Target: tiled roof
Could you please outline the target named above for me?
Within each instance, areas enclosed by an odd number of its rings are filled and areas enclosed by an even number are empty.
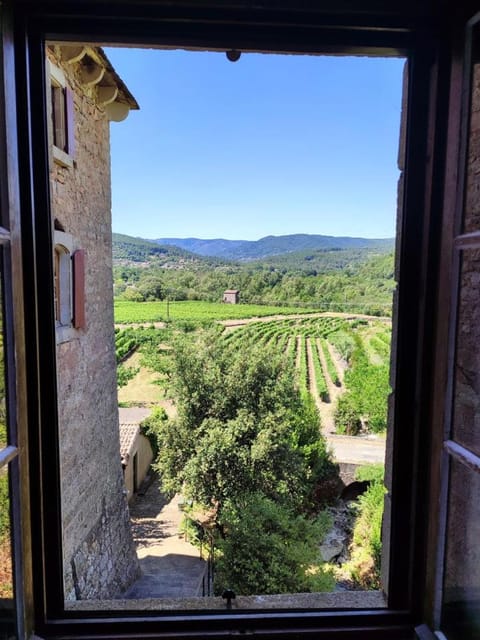
[[[122,461],[126,461],[137,436],[140,430],[139,424],[135,423],[120,423],[120,453]]]

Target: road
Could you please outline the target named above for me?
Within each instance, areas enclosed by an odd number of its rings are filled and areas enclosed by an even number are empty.
[[[324,434],[337,462],[341,462],[353,464],[384,463],[385,455],[385,438],[374,438],[358,436],[348,436],[328,434]]]

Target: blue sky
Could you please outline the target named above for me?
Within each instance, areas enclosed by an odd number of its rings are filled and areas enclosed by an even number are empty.
[[[238,62],[231,64],[223,53],[120,49],[106,49],[111,62],[138,101],[141,111],[131,113],[125,121],[111,124],[113,231],[146,238],[183,237],[257,239],[266,235],[309,233],[371,237],[392,237],[395,232],[397,161],[403,60],[387,59],[243,54]]]

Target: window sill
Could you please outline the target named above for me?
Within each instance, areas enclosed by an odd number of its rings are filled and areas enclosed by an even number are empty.
[[[56,343],[57,345],[74,340],[78,338],[77,331],[73,327],[69,326],[64,326],[58,325],[56,328]]]
[[[72,156],[62,150],[54,145],[53,144],[52,151],[53,159],[55,163],[67,168],[73,168],[74,162]]]
[[[318,609],[385,609],[387,605],[384,594],[380,591],[351,591],[347,592],[287,594],[255,596],[239,596],[232,601],[230,611],[240,610],[293,609],[309,610]],[[66,611],[124,611],[209,610],[215,610],[226,611],[226,601],[219,597],[194,597],[192,598],[170,598],[98,600],[88,600],[65,602]]]

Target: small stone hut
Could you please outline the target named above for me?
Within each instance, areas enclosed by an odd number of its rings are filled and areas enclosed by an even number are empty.
[[[225,303],[234,304],[238,304],[239,302],[240,291],[238,290],[232,289],[230,290],[225,290],[223,296],[223,300],[221,300]]]

